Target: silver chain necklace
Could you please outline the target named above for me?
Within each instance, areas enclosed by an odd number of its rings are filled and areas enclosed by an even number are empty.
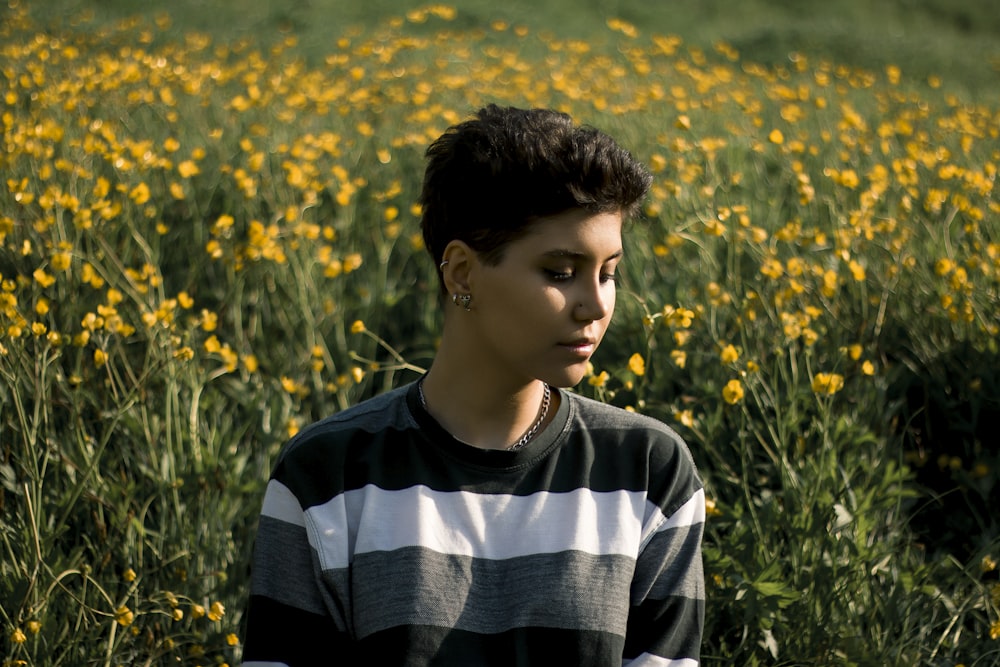
[[[537,420],[530,429],[523,434],[518,440],[506,449],[508,451],[518,450],[530,442],[537,433],[547,416],[551,401],[551,390],[548,384],[544,383],[543,396],[539,411],[539,416]],[[423,378],[421,378],[417,385],[420,403],[424,410],[430,414],[423,389]]]

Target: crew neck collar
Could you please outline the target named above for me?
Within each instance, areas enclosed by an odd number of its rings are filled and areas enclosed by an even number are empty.
[[[558,395],[559,404],[551,420],[524,446],[515,450],[500,450],[480,448],[463,442],[457,439],[441,425],[420,403],[418,381],[411,383],[406,393],[407,406],[429,443],[450,457],[466,464],[493,469],[514,469],[526,465],[547,453],[552,447],[556,446],[568,423],[570,406],[567,393],[555,387],[551,387],[554,401]]]

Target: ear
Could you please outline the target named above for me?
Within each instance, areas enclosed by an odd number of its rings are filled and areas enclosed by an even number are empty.
[[[468,294],[471,290],[471,275],[478,260],[477,253],[464,241],[452,240],[446,247],[442,255],[444,266],[442,270],[442,274],[444,285],[448,294]]]

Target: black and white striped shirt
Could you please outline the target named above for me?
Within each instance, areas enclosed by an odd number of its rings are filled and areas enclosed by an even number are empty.
[[[703,489],[687,447],[676,433],[660,422],[564,391],[556,417],[532,442],[517,451],[481,450],[456,441],[421,407],[413,383],[367,401],[304,429],[283,451],[266,491],[255,548],[244,656],[244,667],[319,665],[498,666],[540,665],[693,667],[698,664],[705,599],[701,552],[705,510]]]

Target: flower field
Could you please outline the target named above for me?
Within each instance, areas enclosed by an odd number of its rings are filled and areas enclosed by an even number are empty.
[[[872,72],[793,52],[783,66],[757,66],[724,42],[708,51],[612,18],[587,42],[503,19],[472,27],[451,6],[427,5],[369,28],[337,31],[322,58],[304,58],[292,35],[268,45],[173,30],[166,14],[107,24],[81,14],[56,30],[13,2],[0,23],[0,658],[1,665],[238,665],[250,548],[266,478],[282,442],[307,423],[416,377],[433,357],[439,314],[435,273],[421,245],[416,202],[427,143],[483,103],[557,107],[616,136],[652,169],[655,182],[642,219],[629,228],[616,319],[579,391],[672,423],[691,445],[710,497],[705,553],[708,595],[705,665],[1000,665],[1000,531],[996,509],[1000,493],[1000,276],[1000,106],[948,92],[947,80],[912,80],[896,65]]]

